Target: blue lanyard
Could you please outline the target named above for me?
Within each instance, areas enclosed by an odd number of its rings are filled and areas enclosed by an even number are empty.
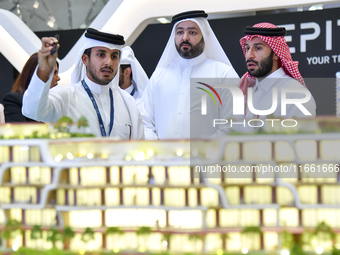
[[[130,94],[132,97],[135,93],[135,88],[133,88],[132,92]]]
[[[97,114],[100,128],[102,137],[106,137],[107,136],[102,118],[100,113],[96,102],[91,91],[88,86],[84,80],[82,80],[82,85],[90,98],[93,104],[93,106]],[[110,104],[111,108],[110,115],[110,120],[109,137],[110,135],[113,127],[114,117],[114,113],[113,98],[113,94],[111,88],[109,89],[110,95]]]

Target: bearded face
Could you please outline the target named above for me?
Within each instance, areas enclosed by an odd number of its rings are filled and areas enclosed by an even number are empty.
[[[204,50],[204,41],[202,33],[200,29],[196,23],[192,21],[183,21],[176,26],[175,31],[175,43],[176,49],[180,56],[186,59],[189,59],[194,58],[200,55]]]
[[[246,39],[245,46],[245,52],[246,66],[249,73],[251,75],[258,78],[260,81],[274,71],[275,71],[278,64],[278,58],[268,44],[261,39],[257,37],[253,37],[250,41]],[[275,65],[274,62],[274,58],[275,59]]]

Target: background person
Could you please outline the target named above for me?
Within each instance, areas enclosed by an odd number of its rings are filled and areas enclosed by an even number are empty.
[[[0,124],[5,124],[4,109],[3,105],[1,103],[0,105]]]
[[[145,72],[143,68],[135,56],[133,51],[130,46],[125,46],[122,50],[122,55],[120,65],[119,87],[124,90],[130,94],[136,101],[137,107],[139,107],[140,103],[144,90],[147,85],[149,81],[148,77]]]
[[[35,120],[25,117],[22,113],[22,101],[23,95],[27,88],[30,82],[32,76],[38,64],[38,53],[33,53],[30,57],[25,64],[21,72],[17,78],[12,88],[11,93],[7,94],[3,99],[4,111],[5,119],[6,123],[17,122],[36,122]],[[60,78],[58,74],[59,65],[57,61],[54,67],[54,72],[52,78],[51,84],[51,88],[58,85]]]

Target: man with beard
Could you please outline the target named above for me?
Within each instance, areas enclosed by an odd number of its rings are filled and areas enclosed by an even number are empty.
[[[130,46],[125,46],[122,50],[122,54],[120,66],[119,87],[129,93],[135,100],[138,108],[140,103],[144,90],[146,86],[149,81],[148,77],[141,65],[135,56],[133,51]]]
[[[143,96],[143,104],[141,110],[145,128],[145,133],[146,139],[189,139],[192,134],[190,127],[194,123],[190,120],[194,116],[201,117],[201,95],[193,100],[192,94],[190,88],[190,78],[221,78],[218,84],[224,84],[223,79],[230,78],[238,78],[237,74],[233,68],[212,30],[206,18],[208,15],[203,11],[189,11],[175,15],[172,19],[173,27],[170,38],[146,89]],[[218,92],[222,99],[224,106],[219,105],[208,108],[208,110],[215,109],[216,115],[212,114],[206,115],[209,119],[203,123],[200,121],[196,123],[196,129],[201,128],[204,136],[219,135],[223,133],[220,128],[213,128],[213,118],[226,118],[233,108],[227,106],[232,100],[226,99],[227,89]]]
[[[252,98],[254,108],[258,110],[267,110],[271,108],[273,100],[273,89],[277,87],[277,99],[278,97],[277,107],[273,115],[276,117],[290,118],[295,117],[297,118],[312,117],[316,116],[316,105],[313,97],[310,98],[309,101],[302,104],[311,115],[306,115],[294,104],[286,104],[286,116],[281,116],[281,90],[284,88],[292,88],[292,90],[301,88],[308,90],[298,69],[298,61],[293,61],[287,44],[284,37],[286,31],[285,28],[279,28],[270,23],[260,23],[250,27],[246,27],[244,32],[246,35],[239,40],[244,53],[246,65],[248,72],[242,77],[239,86],[247,100],[248,88],[252,86]],[[287,93],[285,98],[290,99],[301,99],[305,97],[305,93],[298,92],[294,93]],[[259,118],[259,116],[254,116],[246,106],[245,119]]]
[[[38,54],[38,66],[24,95],[22,112],[25,116],[38,121],[55,123],[63,116],[69,116],[75,123],[83,116],[87,118],[91,132],[97,136],[108,137],[117,137],[121,139],[144,139],[144,133],[142,120],[133,98],[127,93],[118,87],[118,78],[117,71],[119,67],[121,48],[125,42],[123,36],[106,33],[90,28],[88,28],[82,40],[82,44],[75,62],[75,68],[72,74],[72,84],[68,86],[57,86],[49,90],[53,72],[57,56],[57,53],[50,54],[54,44],[58,43],[57,39],[50,37],[46,37],[42,38],[42,46]]]

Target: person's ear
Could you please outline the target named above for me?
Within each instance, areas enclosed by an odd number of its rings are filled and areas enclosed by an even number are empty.
[[[124,77],[130,77],[130,76],[132,72],[132,71],[131,67],[127,67],[124,71]]]
[[[274,52],[274,60],[279,60],[279,58]]]
[[[85,54],[82,55],[82,60],[85,66],[88,66],[89,58],[89,56]]]

